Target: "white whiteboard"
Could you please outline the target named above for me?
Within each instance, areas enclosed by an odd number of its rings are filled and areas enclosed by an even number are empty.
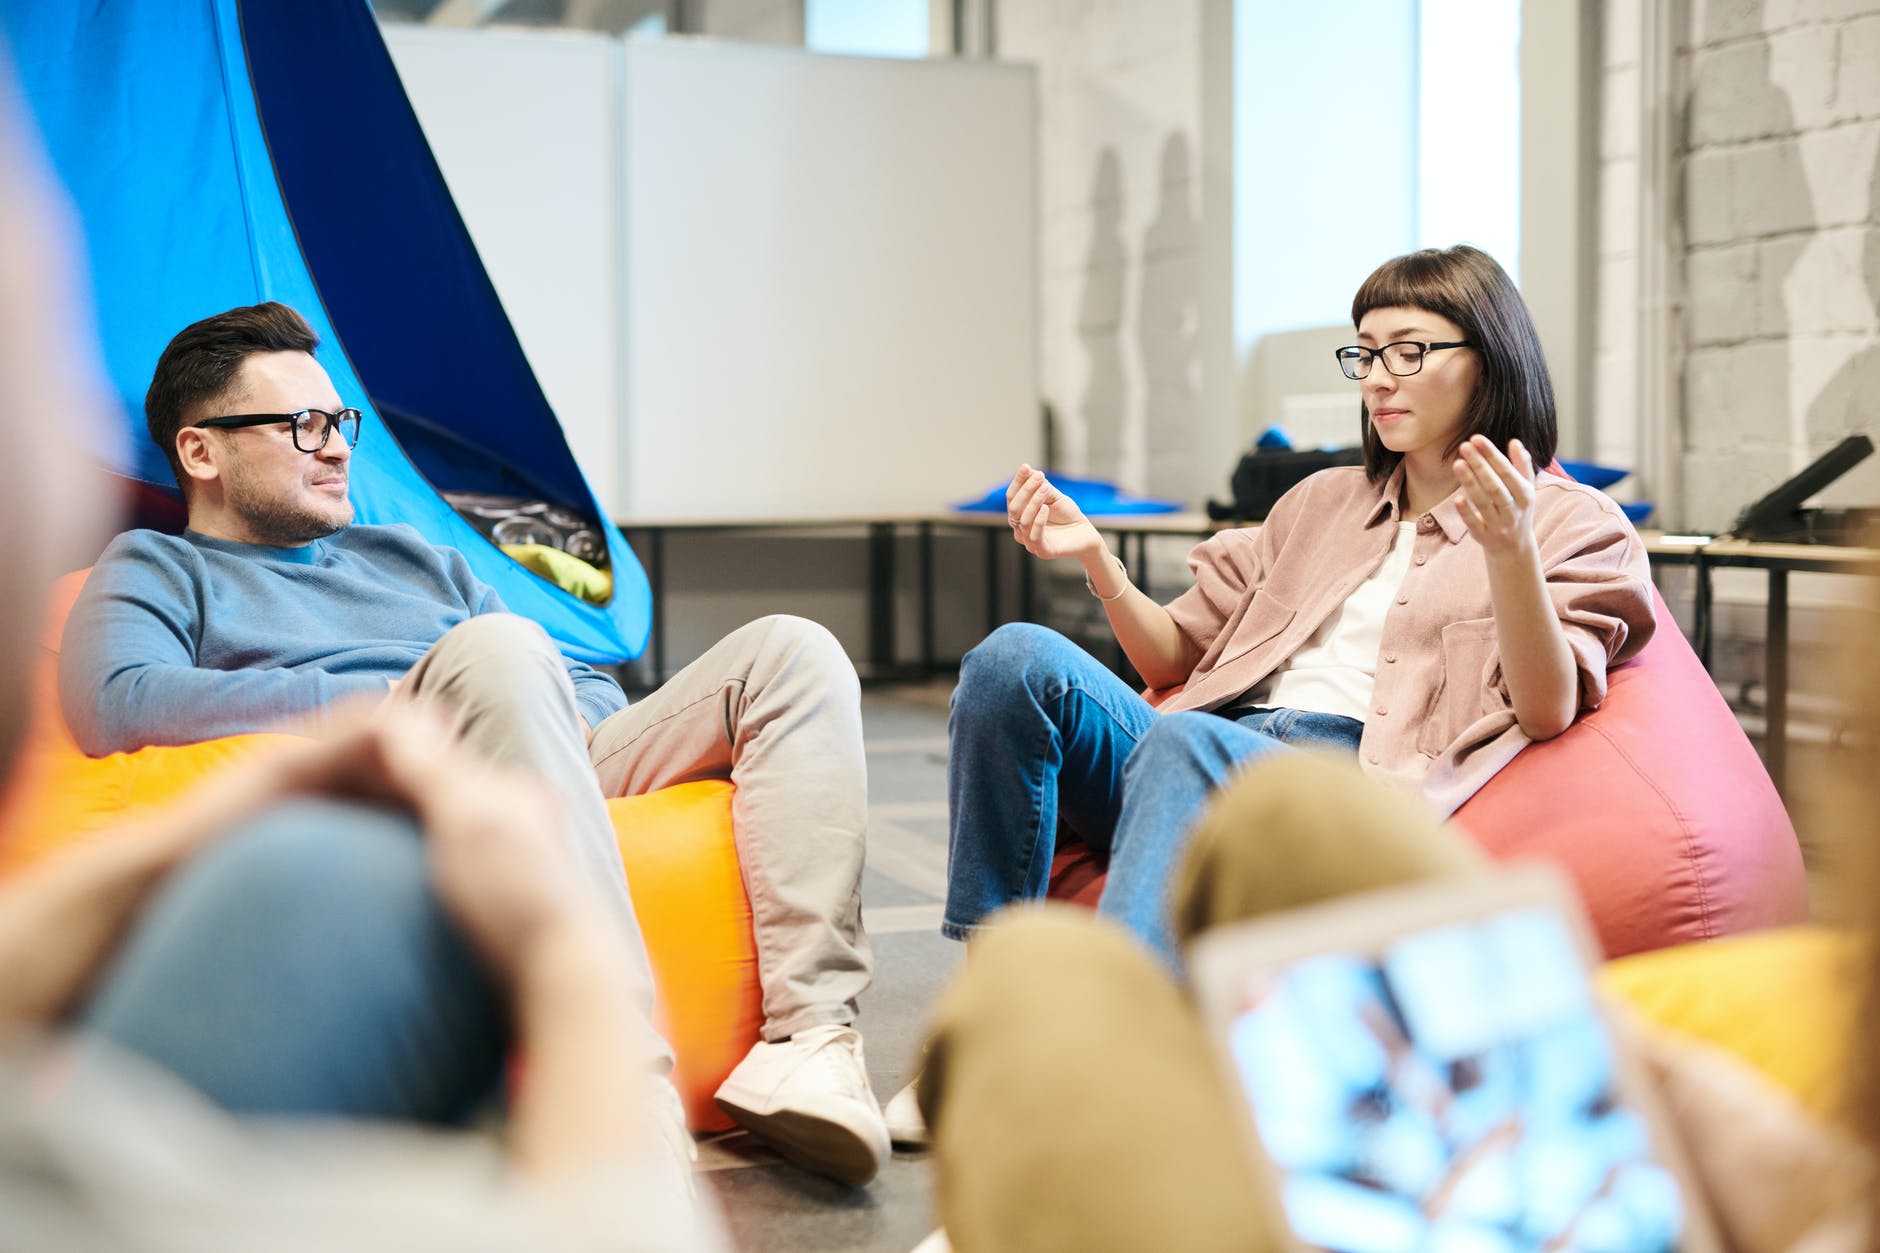
[[[695,40],[621,42],[517,30],[449,32],[387,26],[388,43],[472,235],[590,480],[616,517],[808,516],[927,509],[981,492],[1039,454],[1035,77],[1028,67],[954,61],[889,61]],[[589,429],[595,389],[612,390],[605,429]],[[594,73],[612,75],[608,106],[598,105]]]
[[[627,45],[623,153],[629,346],[622,408],[628,418],[619,474],[631,512],[688,517],[726,512],[788,515],[927,508],[979,491],[1037,454],[1035,119],[1032,72],[1014,66],[819,56],[762,46],[666,41]]]

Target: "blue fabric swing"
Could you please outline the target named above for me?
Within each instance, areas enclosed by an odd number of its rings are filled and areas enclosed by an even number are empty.
[[[352,462],[352,497],[361,523],[410,522],[434,542],[459,549],[513,611],[539,621],[571,656],[598,665],[632,660],[646,645],[652,601],[643,570],[585,481],[473,246],[405,95],[366,0],[0,0],[0,18],[23,94],[85,231],[105,363],[121,404],[122,435],[93,450],[112,470],[174,496],[167,460],[145,434],[141,399],[162,346],[187,323],[231,307],[277,299],[300,310],[324,340],[317,356],[343,398],[367,411],[368,427]],[[588,518],[603,537],[615,588],[609,604],[589,604],[517,564],[453,509],[440,492],[523,496]]]

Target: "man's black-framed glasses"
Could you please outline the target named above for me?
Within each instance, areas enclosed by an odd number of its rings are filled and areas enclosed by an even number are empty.
[[[1388,372],[1397,376],[1412,376],[1422,369],[1426,355],[1441,350],[1474,346],[1468,341],[1429,342],[1395,341],[1375,349],[1354,345],[1335,350],[1339,365],[1346,378],[1362,381],[1370,373],[1373,361],[1381,356]]]
[[[349,450],[356,445],[363,417],[362,412],[355,408],[346,408],[334,413],[318,409],[307,409],[287,414],[258,414],[221,416],[199,421],[194,426],[233,429],[273,424],[289,424],[296,450],[308,453],[318,452],[324,449],[336,430]]]

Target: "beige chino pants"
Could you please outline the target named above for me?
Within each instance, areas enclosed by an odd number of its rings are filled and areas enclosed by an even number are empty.
[[[449,631],[412,669],[398,694],[443,704],[466,741],[490,759],[539,772],[562,798],[576,859],[617,913],[637,954],[639,978],[629,992],[650,1017],[653,984],[604,801],[690,781],[725,778],[735,784],[734,834],[752,910],[765,1020],[764,1037],[774,1042],[817,1024],[854,1022],[857,996],[870,981],[872,959],[859,914],[867,797],[858,680],[842,648],[825,629],[804,619],[772,615],[736,630],[654,692],[602,722],[584,744],[574,692],[559,651],[539,625],[514,615],[494,614],[474,618]]]

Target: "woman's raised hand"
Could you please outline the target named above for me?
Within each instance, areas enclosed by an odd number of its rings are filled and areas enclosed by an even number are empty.
[[[1517,439],[1509,442],[1509,455],[1504,456],[1487,437],[1478,434],[1461,444],[1453,469],[1460,485],[1459,502],[1461,515],[1470,532],[1491,557],[1516,553],[1533,544],[1533,517],[1535,468],[1529,453]]]
[[[1041,558],[1077,557],[1103,546],[1102,537],[1076,504],[1048,481],[1043,472],[1022,464],[1007,490],[1007,517],[1016,541],[1030,553]]]

